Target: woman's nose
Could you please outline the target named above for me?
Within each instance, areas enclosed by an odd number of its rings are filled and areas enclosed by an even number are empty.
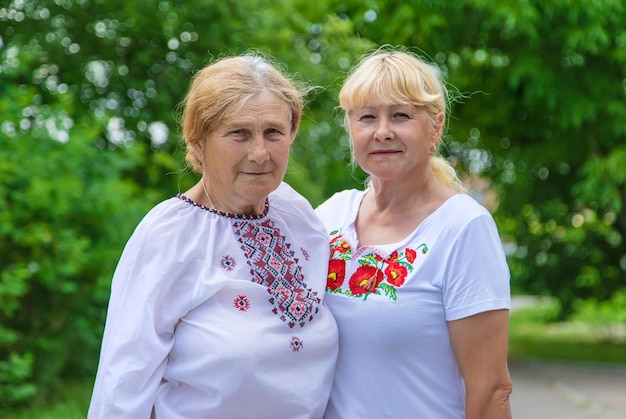
[[[390,123],[391,122],[384,118],[378,118],[377,122],[375,134],[375,139],[379,141],[383,141],[392,140],[394,137],[393,129]]]
[[[248,158],[256,163],[261,164],[269,159],[269,150],[267,146],[266,142],[262,136],[255,136],[251,142],[250,148],[248,152]]]

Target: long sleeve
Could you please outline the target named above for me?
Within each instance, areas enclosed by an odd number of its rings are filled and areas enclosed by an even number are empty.
[[[178,320],[188,305],[192,291],[180,279],[183,253],[180,248],[175,229],[168,228],[167,223],[160,219],[157,211],[144,219],[128,242],[114,274],[99,365],[88,415],[90,419],[102,418],[111,419],[120,417],[149,418],[158,387],[162,379],[167,357],[173,345],[173,334]]]

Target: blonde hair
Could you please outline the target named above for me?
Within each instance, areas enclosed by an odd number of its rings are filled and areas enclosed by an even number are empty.
[[[182,135],[186,148],[186,160],[195,172],[202,173],[202,165],[197,154],[198,144],[204,141],[208,133],[214,130],[225,116],[237,111],[247,100],[259,92],[268,91],[275,94],[288,104],[291,114],[291,137],[295,138],[301,121],[303,106],[303,99],[309,90],[298,86],[275,65],[271,63],[269,58],[259,53],[247,53],[240,56],[222,58],[199,71],[193,78],[183,104],[182,125]]]
[[[423,107],[435,122],[437,116],[441,113],[445,116],[448,105],[448,92],[443,82],[439,79],[436,67],[426,62],[418,56],[403,48],[395,48],[388,46],[383,46],[363,58],[352,70],[345,81],[339,93],[339,103],[345,114],[345,126],[349,132],[348,116],[351,111],[367,105],[373,98],[385,105],[408,104]],[[455,170],[446,159],[438,155],[432,155],[430,159],[433,172],[438,179],[449,187],[461,192],[465,191]]]

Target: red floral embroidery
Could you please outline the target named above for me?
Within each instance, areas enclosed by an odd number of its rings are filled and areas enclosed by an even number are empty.
[[[336,253],[340,253],[339,258],[344,259],[350,259],[352,252],[349,244],[343,239],[343,235],[339,234],[339,235],[330,240],[330,246],[331,258]]]
[[[238,295],[238,297],[234,299],[234,305],[238,310],[243,312],[247,311],[250,307],[250,303],[246,296]]]
[[[393,300],[397,300],[397,288],[404,285],[409,274],[414,269],[413,265],[417,259],[418,253],[425,254],[429,251],[427,244],[421,244],[416,248],[406,248],[402,250],[394,250],[389,256],[384,256],[376,252],[364,253],[358,256],[359,266],[350,277],[348,281],[348,289],[343,289],[346,273],[346,261],[352,260],[353,254],[349,244],[342,235],[342,230],[338,229],[330,233],[331,237],[330,244],[330,259],[326,290],[332,293],[338,293],[349,296],[358,297],[364,300],[371,294],[384,295]]]
[[[385,270],[386,280],[392,285],[398,287],[402,286],[408,274],[407,268],[398,262],[394,261],[389,264]]]
[[[329,270],[327,280],[327,287],[332,290],[336,290],[343,284],[345,277],[345,272],[346,264],[344,260],[340,259],[331,259],[329,263]]]
[[[417,254],[415,250],[408,248],[405,251],[405,255],[408,262],[412,264],[415,261]]]
[[[294,336],[292,336],[290,340],[290,345],[292,349],[293,352],[298,352],[303,346],[303,342],[298,337]]]
[[[226,255],[221,258],[219,263],[222,268],[228,271],[232,271],[236,265],[236,260],[232,257],[230,255]]]
[[[349,285],[352,295],[359,295],[367,293],[376,293],[377,288],[384,278],[383,273],[375,266],[365,265],[359,267],[352,276],[349,281]]]

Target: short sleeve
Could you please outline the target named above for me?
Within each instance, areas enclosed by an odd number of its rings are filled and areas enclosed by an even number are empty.
[[[510,275],[503,248],[492,216],[486,212],[468,222],[460,232],[453,243],[445,270],[443,289],[443,298],[446,320],[450,321],[466,317],[486,311],[510,308]]]

